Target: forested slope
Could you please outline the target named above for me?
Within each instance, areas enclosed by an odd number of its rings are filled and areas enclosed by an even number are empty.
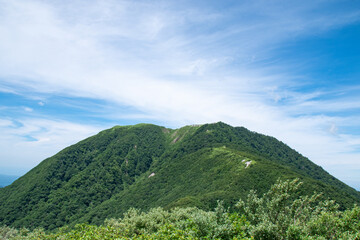
[[[323,192],[325,196],[336,200],[343,206],[349,206],[360,202],[360,193],[341,182],[283,143],[274,138],[255,133],[241,127],[234,127],[220,122],[213,124],[207,124],[199,126],[188,126],[174,130],[150,124],[143,124],[111,128],[67,148],[42,162],[32,170],[9,186],[0,190],[0,223],[18,227],[36,227],[40,226],[51,229],[60,226],[82,222],[101,223],[105,218],[119,217],[131,207],[146,209],[159,206],[170,208],[177,206],[195,206],[206,210],[213,209],[218,199],[224,200],[225,204],[230,205],[245,195],[251,189],[256,189],[262,194],[279,178],[286,179],[299,178],[304,182],[303,193]]]

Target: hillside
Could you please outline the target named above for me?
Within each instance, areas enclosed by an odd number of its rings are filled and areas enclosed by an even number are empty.
[[[304,183],[303,193],[324,192],[324,198],[329,197],[338,201],[344,208],[360,202],[360,194],[335,178],[303,156],[274,138],[253,132],[241,127],[233,127],[220,122],[213,124],[207,124],[199,126],[188,126],[175,130],[149,124],[141,124],[130,126],[114,127],[82,141],[63,150],[54,156],[44,160],[36,167],[7,187],[0,189],[0,225],[5,224],[17,227],[23,226],[31,228],[40,226],[51,229],[64,225],[82,222],[101,223],[105,218],[120,217],[130,206],[146,210],[152,207],[161,206],[167,209],[176,206],[196,206],[205,210],[212,209],[216,204],[216,200],[221,199],[227,204],[234,203],[247,194],[251,188],[263,194],[279,178],[285,179],[300,178]]]

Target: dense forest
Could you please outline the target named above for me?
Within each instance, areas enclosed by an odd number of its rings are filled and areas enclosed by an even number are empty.
[[[271,187],[269,191],[260,196],[252,189],[245,200],[239,200],[235,205],[236,211],[229,211],[220,200],[213,211],[205,211],[195,207],[175,208],[168,210],[161,208],[153,208],[146,212],[131,208],[120,219],[108,219],[100,226],[85,224],[78,224],[73,228],[63,227],[50,232],[40,228],[30,231],[24,228],[18,229],[7,227],[0,228],[0,239],[115,239],[250,239],[270,239],[274,240],[281,239],[293,240],[298,239],[360,239],[360,206],[354,206],[344,211],[339,211],[339,205],[332,200],[326,200],[318,201],[322,194],[314,194],[310,196],[298,196],[297,192],[303,183],[296,179],[292,181],[278,181]]]
[[[245,199],[250,190],[255,189],[259,195],[265,194],[278,179],[285,180],[298,178],[303,184],[301,189],[295,193],[295,197],[311,195],[315,192],[323,193],[322,198],[335,200],[339,205],[339,210],[352,209],[355,204],[360,204],[360,193],[338,180],[297,152],[275,138],[256,133],[241,127],[234,127],[220,123],[189,126],[178,129],[171,129],[149,124],[140,124],[132,126],[118,126],[104,131],[67,148],[44,161],[9,186],[0,189],[0,226],[6,226],[10,229],[27,229],[32,230],[42,228],[49,232],[66,226],[71,229],[78,224],[91,224],[81,225],[84,229],[93,228],[95,232],[107,228],[115,230],[103,220],[111,218],[119,219],[132,208],[151,213],[160,207],[163,211],[171,213],[177,209],[182,212],[191,207],[199,213],[212,215],[220,199],[229,217],[239,209],[238,199]],[[245,220],[251,224],[255,224],[248,215]],[[83,231],[78,227],[74,231]]]

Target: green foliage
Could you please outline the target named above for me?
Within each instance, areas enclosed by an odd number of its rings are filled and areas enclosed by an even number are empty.
[[[292,181],[283,181],[279,180],[265,193],[259,198],[255,191],[251,190],[246,200],[239,200],[236,205],[240,211],[231,213],[228,208],[224,207],[223,202],[218,201],[216,208],[212,211],[205,211],[194,207],[190,208],[176,208],[169,210],[161,208],[153,208],[146,212],[132,208],[127,211],[121,219],[109,219],[99,226],[84,224],[78,224],[72,228],[64,227],[52,232],[46,232],[40,228],[30,231],[24,228],[20,230],[4,226],[0,228],[0,239],[45,239],[49,240],[72,239],[133,239],[137,240],[164,239],[244,239],[274,240],[281,239],[297,240],[324,239],[350,239],[355,240],[360,239],[360,207],[355,206],[342,212],[338,210],[338,205],[332,200],[316,201],[321,196],[317,193],[310,196],[300,196],[296,194],[302,184],[297,178]]]
[[[65,149],[53,157],[46,160],[10,186],[3,189],[0,193],[0,222],[17,226],[35,227],[42,226],[51,229],[74,222],[93,208],[108,199],[116,193],[121,191],[133,183],[137,177],[148,170],[154,158],[159,157],[165,150],[165,138],[160,127],[149,125],[143,126],[121,127],[114,128],[87,139]]]
[[[128,237],[133,238],[139,235],[146,235],[153,236],[155,239],[162,236],[166,239],[165,237],[171,235],[175,239],[181,236],[186,238],[184,239],[233,239],[233,237],[245,237],[244,229],[246,229],[247,223],[244,218],[232,215],[224,208],[220,201],[214,211],[204,211],[197,208],[176,208],[169,211],[159,208],[155,208],[146,213],[131,208],[127,213],[125,213],[123,218],[119,220],[111,219],[106,221],[106,225],[119,229]]]
[[[250,223],[249,231],[255,239],[355,239],[359,236],[360,226],[360,208],[355,205],[353,209],[343,212],[339,211],[339,205],[332,200],[318,201],[320,194],[314,194],[311,196],[298,196],[296,192],[302,184],[297,178],[296,180],[283,182],[279,180],[272,186],[270,190],[261,197],[257,196],[256,191],[252,190],[249,194],[246,201],[240,200],[236,205]]]
[[[235,128],[220,122],[213,124],[207,124],[199,126],[188,126],[174,130],[148,124],[111,128],[65,149],[54,156],[45,160],[32,170],[9,186],[0,189],[0,224],[16,227],[25,227],[31,229],[42,227],[47,230],[55,229],[65,225],[72,227],[78,223],[102,224],[105,218],[120,218],[131,206],[144,211],[157,207],[163,207],[166,211],[176,207],[196,207],[208,212],[217,206],[217,200],[222,199],[225,207],[230,207],[230,212],[234,211],[234,205],[239,198],[243,199],[251,189],[256,189],[258,194],[264,194],[278,178],[285,179],[299,178],[304,182],[302,189],[297,192],[297,196],[306,195],[315,191],[324,193],[324,197],[336,200],[342,209],[360,202],[360,194],[336,179],[289,147],[273,138],[252,132],[244,128]],[[314,201],[318,199],[304,199],[302,201]],[[172,222],[167,228],[172,229]]]
[[[0,239],[9,239],[13,238],[18,235],[19,235],[19,231],[16,229],[11,228],[7,226],[4,226],[0,228]]]
[[[161,208],[151,209],[149,212],[145,213],[135,209],[131,209],[125,213],[123,219],[111,219],[106,221],[104,225],[98,226],[83,224],[78,224],[72,229],[63,228],[51,233],[46,233],[40,229],[36,229],[31,232],[24,230],[18,230],[6,227],[0,228],[0,233],[4,233],[2,239],[84,239],[250,239],[245,232],[248,224],[243,217],[234,214],[230,215],[220,202],[214,211],[207,212],[196,208],[178,208],[168,211]]]

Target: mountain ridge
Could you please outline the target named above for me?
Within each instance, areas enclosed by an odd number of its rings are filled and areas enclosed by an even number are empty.
[[[219,198],[229,205],[245,195],[248,190],[255,188],[261,193],[266,191],[278,178],[300,178],[306,187],[306,193],[317,191],[324,192],[324,196],[336,199],[344,207],[360,202],[360,193],[341,182],[300,154],[275,138],[250,131],[243,127],[232,127],[222,122],[218,123],[186,126],[178,129],[171,129],[151,124],[141,124],[125,126],[116,126],[101,132],[64,149],[55,155],[45,160],[9,186],[0,190],[0,224],[8,224],[16,227],[23,226],[32,228],[40,226],[51,229],[61,226],[81,222],[87,222],[99,224],[106,218],[119,217],[130,207],[145,209],[158,206],[169,208],[177,206],[195,206],[206,209],[211,209]]]

